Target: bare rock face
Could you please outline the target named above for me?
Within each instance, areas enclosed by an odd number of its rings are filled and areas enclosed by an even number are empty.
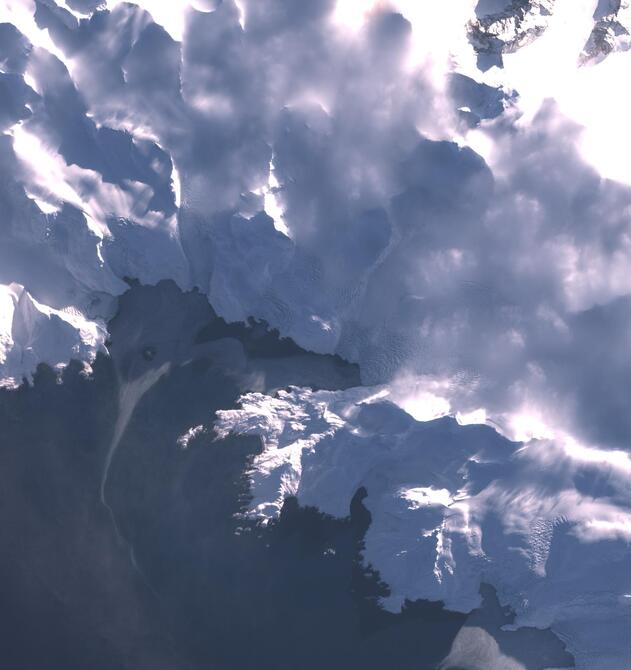
[[[594,15],[594,27],[579,59],[580,65],[602,62],[610,53],[618,51],[625,51],[631,48],[631,2],[627,0],[601,0]]]
[[[554,0],[513,0],[506,8],[501,11],[483,16],[468,24],[468,38],[478,55],[482,69],[486,69],[492,65],[502,65],[502,54],[511,53],[532,42],[545,32],[548,22],[548,18],[554,9]]]

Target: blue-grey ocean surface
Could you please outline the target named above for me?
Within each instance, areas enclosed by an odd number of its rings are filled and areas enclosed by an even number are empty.
[[[294,384],[336,389],[359,384],[359,369],[335,357],[308,353],[259,324],[229,325],[215,315],[204,296],[182,292],[171,282],[149,288],[135,285],[122,297],[118,314],[111,323],[110,357],[99,355],[89,377],[74,363],[58,379],[51,369],[41,365],[32,384],[0,392],[0,520],[3,536],[0,558],[0,665],[8,670],[281,669],[483,668],[536,669],[571,666],[573,661],[558,639],[546,631],[501,632],[498,628],[512,619],[509,612],[501,610],[491,588],[484,590],[485,607],[469,616],[448,612],[439,603],[409,602],[399,616],[381,610],[377,598],[388,591],[377,574],[361,567],[362,537],[371,520],[358,489],[346,520],[334,520],[287,500],[280,521],[264,527],[239,516],[248,502],[247,464],[260,447],[256,439],[237,437],[215,442],[211,431],[215,410],[233,407],[238,396],[249,389],[270,391]],[[183,449],[177,440],[191,425],[206,427]]]

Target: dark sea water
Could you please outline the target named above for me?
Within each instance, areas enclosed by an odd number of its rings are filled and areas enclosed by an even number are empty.
[[[398,616],[379,609],[376,599],[388,591],[376,574],[362,569],[358,555],[371,517],[362,504],[363,490],[356,492],[346,520],[334,520],[287,500],[280,521],[264,528],[239,516],[249,501],[244,469],[260,447],[257,439],[236,437],[214,442],[211,430],[216,410],[234,407],[237,396],[248,390],[270,391],[293,384],[335,389],[358,385],[359,369],[335,357],[310,354],[259,325],[228,325],[216,317],[203,295],[182,293],[170,282],[151,288],[135,285],[121,298],[119,313],[111,323],[110,357],[99,356],[88,378],[77,364],[70,364],[59,381],[51,369],[41,365],[33,384],[0,392],[0,522],[3,526],[0,559],[0,668],[11,670],[313,669],[434,669],[452,652],[443,668],[467,670],[534,669],[572,665],[560,641],[548,631],[500,632],[499,627],[512,619],[500,608],[491,589],[484,591],[485,607],[469,616],[447,612],[439,603],[413,602]],[[189,427],[201,425],[207,429],[182,450],[176,441]]]

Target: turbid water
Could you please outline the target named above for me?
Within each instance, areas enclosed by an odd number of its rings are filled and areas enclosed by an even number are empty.
[[[572,664],[560,641],[548,631],[500,631],[511,619],[488,591],[483,609],[468,616],[447,612],[439,603],[413,602],[398,616],[379,609],[378,599],[388,588],[360,564],[361,541],[371,519],[357,491],[346,520],[334,520],[287,500],[280,521],[264,528],[239,516],[249,499],[244,470],[260,446],[255,439],[239,437],[215,442],[210,430],[216,409],[233,407],[239,394],[249,390],[270,391],[293,384],[336,389],[359,384],[359,370],[338,358],[307,353],[258,324],[228,325],[217,318],[202,295],[182,293],[169,281],[151,288],[136,285],[121,299],[119,313],[111,323],[110,357],[99,356],[89,377],[73,363],[59,381],[50,369],[41,366],[33,384],[0,393],[0,521],[4,530],[0,560],[0,655],[3,667],[19,670],[107,670],[288,669],[466,668],[470,670],[539,670]],[[191,426],[202,426],[183,449],[181,437]]]

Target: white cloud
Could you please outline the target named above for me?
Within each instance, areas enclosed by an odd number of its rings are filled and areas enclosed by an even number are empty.
[[[168,3],[114,4],[96,20],[84,20],[52,10],[33,19],[34,4],[10,1],[10,18],[37,49],[9,45],[1,61],[12,103],[3,115],[1,203],[9,214],[1,221],[0,282],[20,284],[48,316],[74,305],[92,326],[109,315],[128,275],[149,283],[170,276],[186,289],[197,285],[226,320],[263,319],[305,348],[359,362],[365,384],[388,384],[369,393],[386,393],[420,420],[454,413],[462,424],[485,422],[514,437],[547,439],[572,472],[610,469],[615,483],[631,438],[629,377],[631,193],[624,164],[631,140],[625,68],[631,52],[610,54],[602,63],[578,68],[578,59],[593,26],[594,1],[559,0],[544,35],[513,54],[504,54],[505,69],[478,73],[466,30],[476,2],[335,3],[331,0]],[[576,487],[542,495],[528,459],[543,463],[541,448],[533,443],[511,459],[500,490],[486,487],[489,499],[514,509],[514,527],[540,517],[553,525],[579,503],[590,512],[561,543],[609,538],[615,545],[628,535],[627,514],[603,495],[590,500]],[[434,502],[422,507],[436,522],[427,543],[440,541],[441,555],[429,574],[445,574],[444,586],[428,585],[413,562],[401,569],[427,596],[462,578],[469,604],[478,597],[468,573],[448,573],[459,552],[481,551],[469,510],[459,501],[447,519]],[[266,462],[266,481],[286,493],[303,484],[301,443],[288,463]],[[459,489],[432,480],[411,487],[425,500],[444,490],[456,501]],[[542,570],[529,544],[518,548]],[[77,355],[89,359],[97,345],[88,343]],[[1,345],[5,354],[12,346],[5,326]],[[336,416],[354,415],[354,398]],[[514,469],[527,477],[510,489]],[[30,91],[12,84],[25,74]],[[548,541],[549,525],[532,542]],[[503,89],[482,88],[472,77]],[[598,558],[588,552],[585,559],[593,568]]]

